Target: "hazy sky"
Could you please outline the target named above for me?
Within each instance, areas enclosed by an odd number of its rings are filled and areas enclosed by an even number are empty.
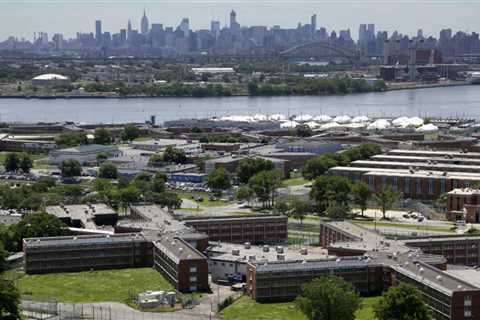
[[[277,24],[286,27],[294,27],[299,22],[308,23],[311,15],[316,12],[318,19],[318,26],[326,26],[328,31],[350,28],[354,37],[357,37],[359,23],[375,23],[377,28],[391,32],[395,30],[413,35],[418,28],[423,28],[425,33],[437,36],[440,29],[449,27],[455,30],[480,31],[480,0],[416,0],[372,0],[368,1],[354,0],[321,1],[307,0],[213,0],[206,1],[194,0],[153,0],[147,1],[102,0],[0,0],[0,40],[10,35],[31,39],[35,31],[45,31],[51,35],[57,31],[69,37],[73,36],[77,31],[94,32],[94,19],[102,19],[104,31],[117,32],[121,28],[126,28],[127,21],[131,17],[134,28],[138,28],[144,6],[151,23],[156,22],[169,26],[177,26],[183,17],[189,17],[192,29],[209,28],[210,20],[217,19],[224,24],[231,9],[237,10],[237,20],[243,25],[264,25],[271,26]]]

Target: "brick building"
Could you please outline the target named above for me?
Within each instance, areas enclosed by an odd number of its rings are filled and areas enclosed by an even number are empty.
[[[455,189],[447,193],[447,218],[452,221],[460,220],[464,220],[468,223],[480,223],[480,190],[467,188],[465,189]]]
[[[193,228],[198,232],[204,233],[208,235],[210,241],[218,241],[234,243],[242,243],[249,242],[253,244],[276,243],[285,243],[288,238],[288,218],[285,216],[248,216],[244,217],[238,216],[228,216],[224,217],[215,217],[200,219],[195,219],[185,220],[185,225]]]

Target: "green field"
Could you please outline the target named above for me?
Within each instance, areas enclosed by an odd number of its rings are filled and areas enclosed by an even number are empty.
[[[297,186],[303,185],[309,183],[309,181],[303,178],[290,178],[292,179],[287,179],[282,181],[282,187],[286,187]]]
[[[92,271],[73,273],[59,273],[40,275],[26,275],[20,278],[18,282],[18,286],[22,294],[38,299],[53,299],[62,302],[86,303],[106,301],[116,301],[125,303],[129,303],[129,293],[136,294],[149,290],[172,290],[173,288],[158,272],[151,268],[133,268],[128,269]]]
[[[172,191],[175,193],[182,199],[186,199],[194,201],[201,207],[218,207],[227,205],[231,202],[223,201],[211,201],[209,198],[209,194],[205,192],[196,192],[176,191]],[[197,198],[198,197],[202,197],[203,201],[202,202],[198,202],[193,199]]]
[[[294,302],[276,303],[258,303],[245,296],[243,296],[237,300],[231,305],[222,311],[220,314],[221,319],[226,320],[268,320],[272,319],[279,320],[306,320],[307,318],[295,306]],[[373,297],[371,298],[363,298],[360,308],[356,314],[356,320],[374,320],[373,306],[380,297]]]

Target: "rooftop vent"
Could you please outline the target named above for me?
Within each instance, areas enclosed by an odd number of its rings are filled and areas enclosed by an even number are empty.
[[[276,252],[280,254],[284,253],[284,248],[281,246],[277,246],[276,248]]]
[[[277,256],[277,260],[282,261],[286,260],[285,259],[285,255],[283,254],[278,254]]]
[[[306,248],[301,248],[300,251],[301,255],[307,255],[308,253],[308,249]]]
[[[250,249],[251,247],[251,246],[250,242],[245,242],[244,245],[245,250],[246,249]]]
[[[232,249],[232,255],[237,256],[239,256],[240,252],[240,250],[238,249]]]
[[[263,248],[263,252],[269,252],[270,249],[268,245],[264,245]]]

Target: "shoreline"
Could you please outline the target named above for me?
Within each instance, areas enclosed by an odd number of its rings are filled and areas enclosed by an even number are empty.
[[[32,99],[44,100],[71,99],[116,99],[120,100],[137,99],[151,99],[174,98],[194,98],[198,99],[207,98],[224,98],[247,97],[296,97],[300,96],[305,97],[321,97],[338,96],[341,94],[335,95],[288,95],[290,96],[282,95],[262,95],[254,96],[247,94],[239,94],[228,96],[207,96],[203,97],[185,96],[148,96],[144,95],[134,96],[119,96],[114,94],[104,95],[93,94],[91,95],[0,95],[0,99],[23,99],[27,100]],[[471,86],[473,85],[465,82],[456,82],[454,83],[443,83],[421,84],[409,84],[390,87],[384,91],[379,91],[378,93],[383,93],[391,91],[412,90],[435,88],[455,87],[462,86]],[[360,93],[355,93],[343,94],[340,96],[345,96],[354,94],[377,93],[375,92],[364,92]]]

